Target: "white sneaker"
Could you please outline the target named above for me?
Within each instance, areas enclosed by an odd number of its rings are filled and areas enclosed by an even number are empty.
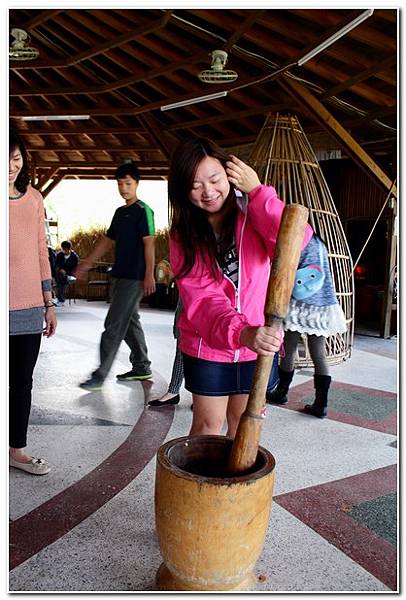
[[[65,306],[65,302],[58,301],[56,304],[56,306],[60,307],[64,307]]]
[[[74,276],[70,275],[67,276],[67,281],[70,283],[72,283],[76,281],[78,279]]]

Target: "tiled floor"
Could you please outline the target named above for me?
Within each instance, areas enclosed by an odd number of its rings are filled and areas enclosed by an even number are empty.
[[[35,374],[34,403],[29,434],[31,452],[48,457],[54,467],[49,476],[34,478],[10,468],[10,591],[90,591],[156,591],[155,574],[161,562],[154,526],[155,452],[165,440],[187,435],[191,420],[191,395],[182,388],[180,405],[163,409],[144,408],[148,399],[158,397],[165,389],[171,370],[174,347],[171,312],[143,309],[142,316],[154,372],[153,382],[116,383],[115,374],[129,366],[126,345],[122,345],[106,384],[101,392],[87,393],[77,387],[97,363],[98,344],[107,307],[105,303],[79,301],[58,310],[59,323],[57,336],[44,340]],[[356,337],[352,359],[332,368],[333,381],[328,419],[318,420],[299,410],[312,395],[313,386],[310,369],[297,372],[287,407],[268,406],[260,443],[276,458],[276,477],[272,513],[263,551],[256,567],[257,590],[272,592],[389,592],[397,589],[397,376],[396,341],[365,336]]]

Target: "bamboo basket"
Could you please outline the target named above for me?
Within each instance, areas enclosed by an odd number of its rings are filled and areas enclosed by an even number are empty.
[[[302,204],[309,209],[309,221],[314,230],[323,240],[327,247],[331,271],[338,299],[343,309],[347,324],[347,332],[328,337],[326,341],[327,360],[330,365],[337,364],[350,357],[354,332],[354,288],[352,259],[342,225],[326,182],[314,152],[296,116],[295,115],[269,115],[251,151],[249,163],[257,172],[262,183],[274,186],[280,199],[286,203],[294,202]],[[304,334],[296,359],[296,367],[312,366],[312,362],[308,348],[306,337]]]

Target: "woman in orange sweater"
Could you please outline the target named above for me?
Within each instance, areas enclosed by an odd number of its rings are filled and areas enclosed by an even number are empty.
[[[57,323],[52,299],[51,284],[51,277],[45,233],[44,209],[42,195],[29,185],[29,170],[26,150],[23,141],[14,129],[10,128],[9,137],[9,328],[9,422],[10,466],[14,467],[35,475],[45,475],[51,470],[46,460],[39,458],[35,458],[26,452],[28,423],[31,407],[32,376],[39,352],[42,334],[50,338],[55,332]]]

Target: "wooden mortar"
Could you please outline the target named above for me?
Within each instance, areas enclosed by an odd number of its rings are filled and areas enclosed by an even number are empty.
[[[177,438],[164,444],[158,451],[155,490],[155,507],[156,529],[163,562],[158,571],[156,580],[158,590],[213,591],[256,590],[256,583],[253,568],[262,550],[271,511],[275,461],[271,453],[264,448],[259,447],[256,461],[249,473],[231,477],[227,475],[227,463],[233,440],[222,436],[195,436]]]

